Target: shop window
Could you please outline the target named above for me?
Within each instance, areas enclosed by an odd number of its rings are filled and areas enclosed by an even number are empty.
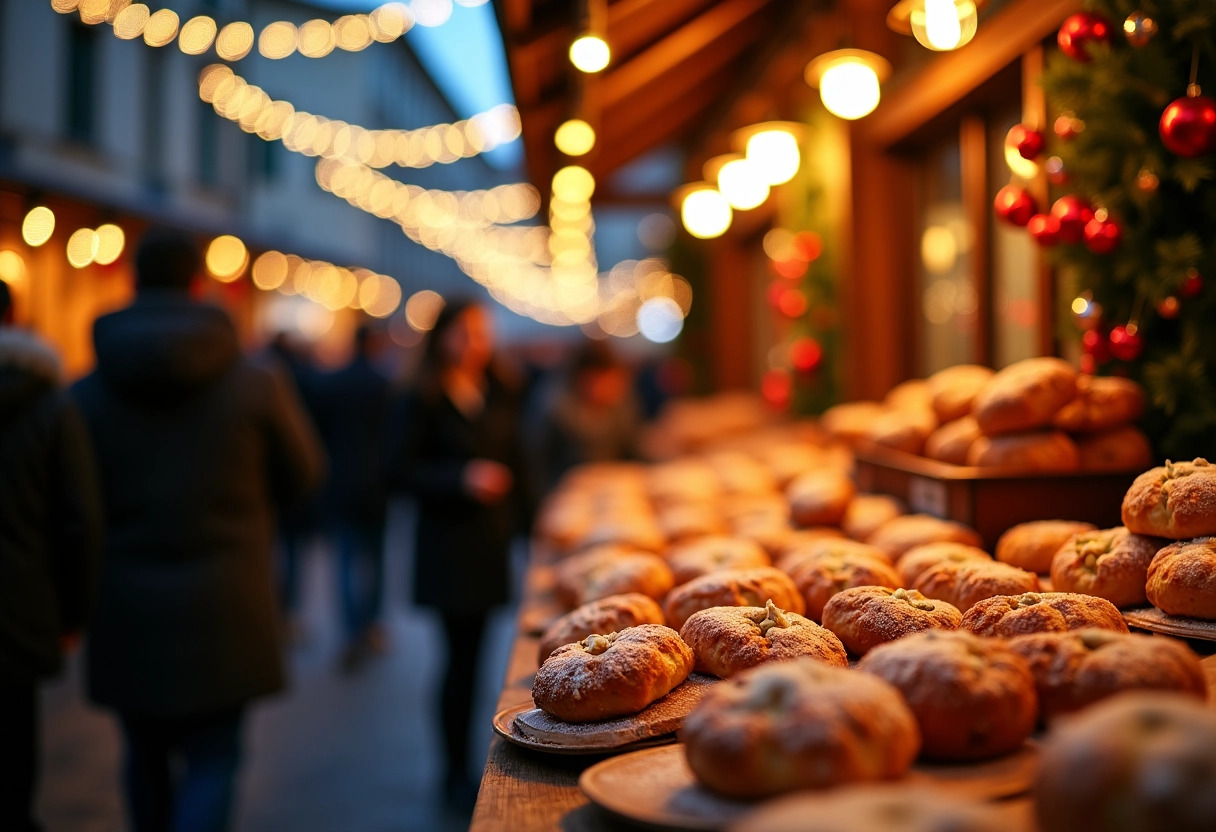
[[[67,71],[65,75],[66,131],[67,137],[75,141],[91,144],[95,141],[97,129],[97,97],[99,90],[97,67],[98,53],[98,31],[77,23],[68,27]]]

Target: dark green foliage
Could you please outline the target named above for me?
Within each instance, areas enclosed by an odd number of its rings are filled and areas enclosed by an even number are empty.
[[[1206,94],[1216,97],[1216,0],[1092,0],[1086,8],[1111,20],[1115,36],[1111,47],[1095,46],[1088,63],[1071,60],[1060,52],[1051,55],[1043,80],[1053,114],[1072,110],[1086,128],[1067,141],[1053,136],[1050,152],[1061,156],[1070,179],[1053,196],[1076,193],[1107,209],[1123,230],[1122,245],[1111,255],[1094,255],[1082,245],[1062,245],[1050,251],[1053,262],[1069,275],[1070,289],[1089,290],[1104,309],[1104,328],[1136,322],[1146,347],[1135,362],[1111,361],[1101,371],[1128,374],[1145,385],[1152,403],[1144,424],[1161,455],[1175,459],[1216,455],[1216,155],[1189,159],[1176,156],[1163,146],[1157,130],[1161,113],[1170,102],[1186,94],[1194,49],[1199,48],[1198,81]],[[1137,10],[1158,21],[1159,32],[1146,46],[1134,48],[1123,37],[1122,21]],[[1204,284],[1197,297],[1185,298],[1179,292],[1190,270],[1197,270]],[[1182,311],[1173,321],[1157,314],[1158,303],[1170,296],[1179,297]],[[1138,184],[1142,170],[1158,176],[1157,189],[1144,191]]]

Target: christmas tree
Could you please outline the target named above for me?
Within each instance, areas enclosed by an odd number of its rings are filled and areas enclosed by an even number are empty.
[[[1161,455],[1175,459],[1216,455],[1216,286],[1206,285],[1216,278],[1216,104],[1201,88],[1216,92],[1216,0],[1094,0],[1064,23],[1042,79],[1047,95],[1053,136],[1043,155],[1055,198],[1050,209],[1022,224],[1048,249],[1074,317],[1064,316],[1071,338],[1083,337],[1082,368],[1093,372],[1128,375],[1145,386],[1150,405],[1143,424]]]

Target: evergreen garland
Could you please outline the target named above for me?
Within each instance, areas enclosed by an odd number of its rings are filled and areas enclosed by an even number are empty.
[[[1049,258],[1061,270],[1062,284],[1090,291],[1103,310],[1102,333],[1117,325],[1136,324],[1145,347],[1135,360],[1106,362],[1098,371],[1130,375],[1146,387],[1150,405],[1143,424],[1161,456],[1182,460],[1201,455],[1216,459],[1216,156],[1185,158],[1172,154],[1159,138],[1158,125],[1165,106],[1186,94],[1194,51],[1198,49],[1198,81],[1207,96],[1216,95],[1216,0],[1091,0],[1086,7],[1112,24],[1112,43],[1091,45],[1087,63],[1053,51],[1042,79],[1052,115],[1072,110],[1085,128],[1068,139],[1053,138],[1053,153],[1061,158],[1068,178],[1052,197],[1074,192],[1106,210],[1123,230],[1121,245],[1110,255],[1093,254],[1082,243],[1051,248]],[[1135,47],[1124,37],[1123,22],[1136,11],[1156,21],[1158,32],[1146,45]],[[1178,315],[1170,320],[1158,314],[1158,304],[1171,297],[1179,299]],[[1196,297],[1184,297],[1181,289],[1196,272],[1204,284]],[[1157,187],[1142,188],[1142,171],[1157,176]]]

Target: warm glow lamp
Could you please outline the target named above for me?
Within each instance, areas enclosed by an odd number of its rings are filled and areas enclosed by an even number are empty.
[[[968,43],[975,35],[978,24],[978,9],[985,0],[902,0],[888,13],[887,22],[889,28],[902,34],[910,34],[926,48],[936,51],[947,51],[956,49]]]
[[[719,192],[724,196],[734,210],[751,210],[764,203],[770,192],[770,187],[762,169],[751,161],[743,153],[730,153],[715,157],[706,162],[703,169],[706,181],[717,182]]]
[[[842,49],[820,55],[807,65],[804,78],[810,86],[819,88],[822,102],[829,111],[840,118],[855,120],[869,114],[877,107],[881,97],[880,84],[889,76],[891,69],[890,63],[876,53],[855,49]]]
[[[768,186],[775,186],[790,181],[797,173],[801,165],[800,143],[804,130],[803,125],[793,122],[771,121],[752,125],[737,131],[731,137],[732,144],[739,150],[744,151],[748,165]]]
[[[601,37],[594,35],[586,35],[574,40],[569,49],[569,57],[572,64],[580,71],[590,74],[596,73],[606,68],[610,61],[611,55],[609,46]]]
[[[687,231],[696,238],[707,239],[719,237],[729,229],[733,218],[733,214],[730,204],[722,194],[706,182],[689,184],[678,191],[677,196],[680,206],[682,223]]]
[[[554,141],[559,151],[568,156],[579,156],[584,155],[594,148],[596,137],[594,130],[589,123],[581,119],[570,119],[561,124],[555,132]]]

